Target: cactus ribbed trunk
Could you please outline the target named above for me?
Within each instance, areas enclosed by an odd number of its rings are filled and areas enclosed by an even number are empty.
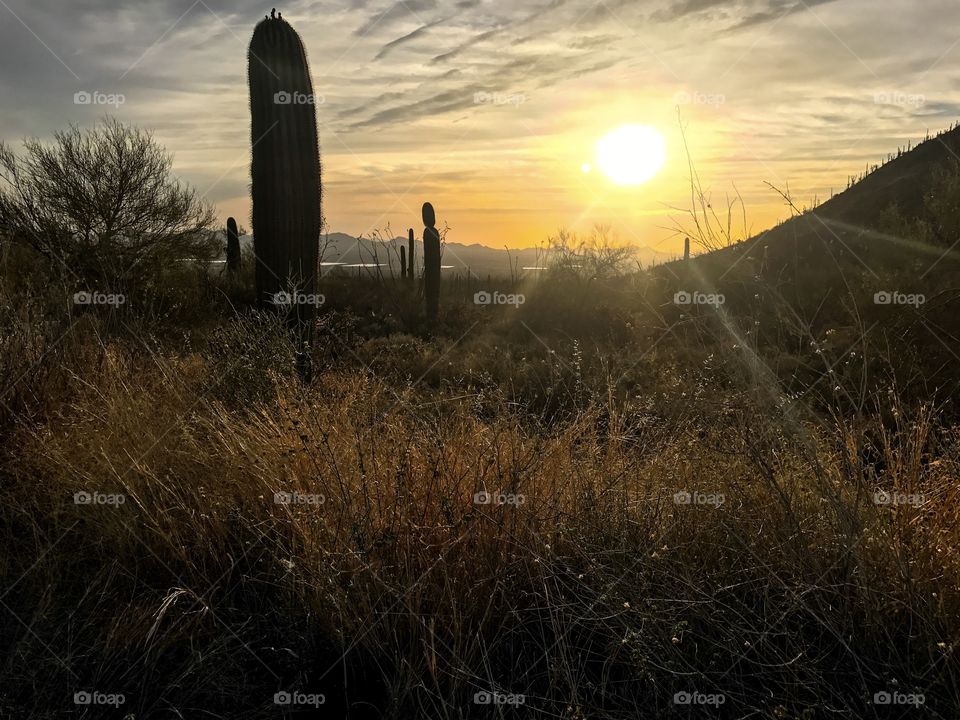
[[[226,264],[228,273],[235,274],[239,272],[241,264],[241,254],[237,224],[234,218],[230,217],[227,221],[227,227]]]
[[[415,280],[416,275],[415,272],[415,242],[414,229],[410,228],[408,231],[408,270],[409,268],[408,279],[412,284]]]
[[[303,376],[309,376],[308,353],[316,311],[315,301],[300,302],[299,298],[316,296],[321,215],[321,170],[313,90],[304,46],[295,30],[284,20],[270,17],[257,24],[249,47],[248,70],[252,124],[252,222],[257,263],[255,271],[258,304],[275,307],[273,301],[279,292],[290,293],[296,300],[285,307],[288,319],[298,334],[298,366]]]
[[[423,220],[425,227],[423,237],[424,276],[424,292],[427,320],[434,320],[438,317],[439,305],[441,262],[440,237],[435,225],[436,221],[434,209],[430,203],[424,203],[422,211]]]
[[[401,244],[400,252],[401,278],[406,278],[407,274],[407,270],[406,249]]]

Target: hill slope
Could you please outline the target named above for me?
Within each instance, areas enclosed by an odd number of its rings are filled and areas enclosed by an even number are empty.
[[[899,268],[905,263],[915,262],[921,268],[942,258],[950,242],[942,247],[915,242],[890,232],[891,207],[896,209],[893,216],[906,226],[913,226],[919,221],[930,220],[926,197],[945,191],[941,181],[960,160],[960,127],[956,127],[922,143],[881,166],[846,190],[813,209],[798,215],[739,244],[700,256],[696,260],[701,269],[711,268],[725,273],[748,257],[757,262],[745,264],[761,275],[780,274],[791,269],[823,269],[830,264],[838,268],[852,264],[872,273],[888,267]]]

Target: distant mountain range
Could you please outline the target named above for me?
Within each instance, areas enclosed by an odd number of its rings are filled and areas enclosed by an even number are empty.
[[[550,251],[540,248],[511,249],[490,247],[479,244],[449,242],[444,245],[442,260],[445,274],[472,274],[477,277],[501,276],[511,273],[511,268],[520,272],[532,272],[549,264]],[[407,239],[398,237],[391,240],[361,239],[342,233],[332,233],[322,238],[321,245],[323,267],[327,270],[338,268],[353,269],[359,265],[372,266],[379,264],[383,273],[389,275],[392,266],[393,274],[399,274],[399,249],[407,246]],[[639,248],[636,257],[644,266],[671,261],[675,256],[645,248]],[[422,267],[422,243],[418,238],[415,242],[416,266]],[[252,234],[241,237],[241,245],[246,248],[252,246]]]

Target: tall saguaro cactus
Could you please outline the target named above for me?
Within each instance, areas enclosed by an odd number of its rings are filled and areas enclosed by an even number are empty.
[[[233,217],[228,217],[227,224],[226,265],[229,274],[235,274],[239,272],[241,263],[241,253],[239,241],[238,229],[236,221]]]
[[[405,279],[407,275],[407,270],[406,249],[401,244],[400,251],[400,256],[401,278]]]
[[[436,225],[436,218],[434,209],[431,203],[427,202],[423,205],[422,216],[425,227],[423,236],[424,276],[424,291],[427,320],[434,320],[438,317],[441,265],[440,238]]]
[[[287,293],[294,301],[285,306],[290,321],[299,332],[298,364],[302,375],[309,375],[309,367],[305,364],[316,311],[315,297],[319,255],[319,237],[322,223],[321,204],[321,169],[313,90],[304,46],[296,31],[284,20],[270,16],[256,25],[249,48],[248,71],[252,125],[252,221],[257,264],[255,272],[258,301],[262,306],[272,305],[280,293]]]

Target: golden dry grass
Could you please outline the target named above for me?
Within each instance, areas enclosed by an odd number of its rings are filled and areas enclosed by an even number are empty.
[[[332,367],[306,389],[287,374],[289,354],[271,323],[250,319],[225,330],[223,351],[186,351],[109,339],[83,327],[54,354],[55,369],[36,376],[14,421],[5,426],[2,503],[7,586],[4,631],[8,648],[2,696],[10,711],[58,718],[78,688],[125,693],[124,711],[144,717],[278,717],[272,694],[285,689],[325,694],[329,716],[487,718],[497,710],[473,703],[475,692],[522,693],[524,705],[501,708],[507,715],[564,718],[687,717],[716,710],[675,704],[678,691],[723,694],[722,715],[795,718],[831,713],[874,718],[873,693],[889,690],[924,693],[930,717],[950,717],[960,704],[955,661],[960,586],[957,430],[941,426],[931,407],[902,408],[894,396],[883,397],[874,415],[828,423],[777,405],[763,386],[687,395],[686,406],[658,419],[594,401],[565,422],[538,428],[502,398],[426,391],[348,367]],[[75,505],[74,492],[122,494],[122,505]],[[683,490],[724,497],[721,505],[677,505],[673,494]],[[517,505],[477,505],[473,495],[481,490],[524,496]],[[920,496],[919,506],[876,504],[877,490]],[[323,496],[311,504],[275,503],[276,492]],[[32,344],[21,336],[8,351]]]

